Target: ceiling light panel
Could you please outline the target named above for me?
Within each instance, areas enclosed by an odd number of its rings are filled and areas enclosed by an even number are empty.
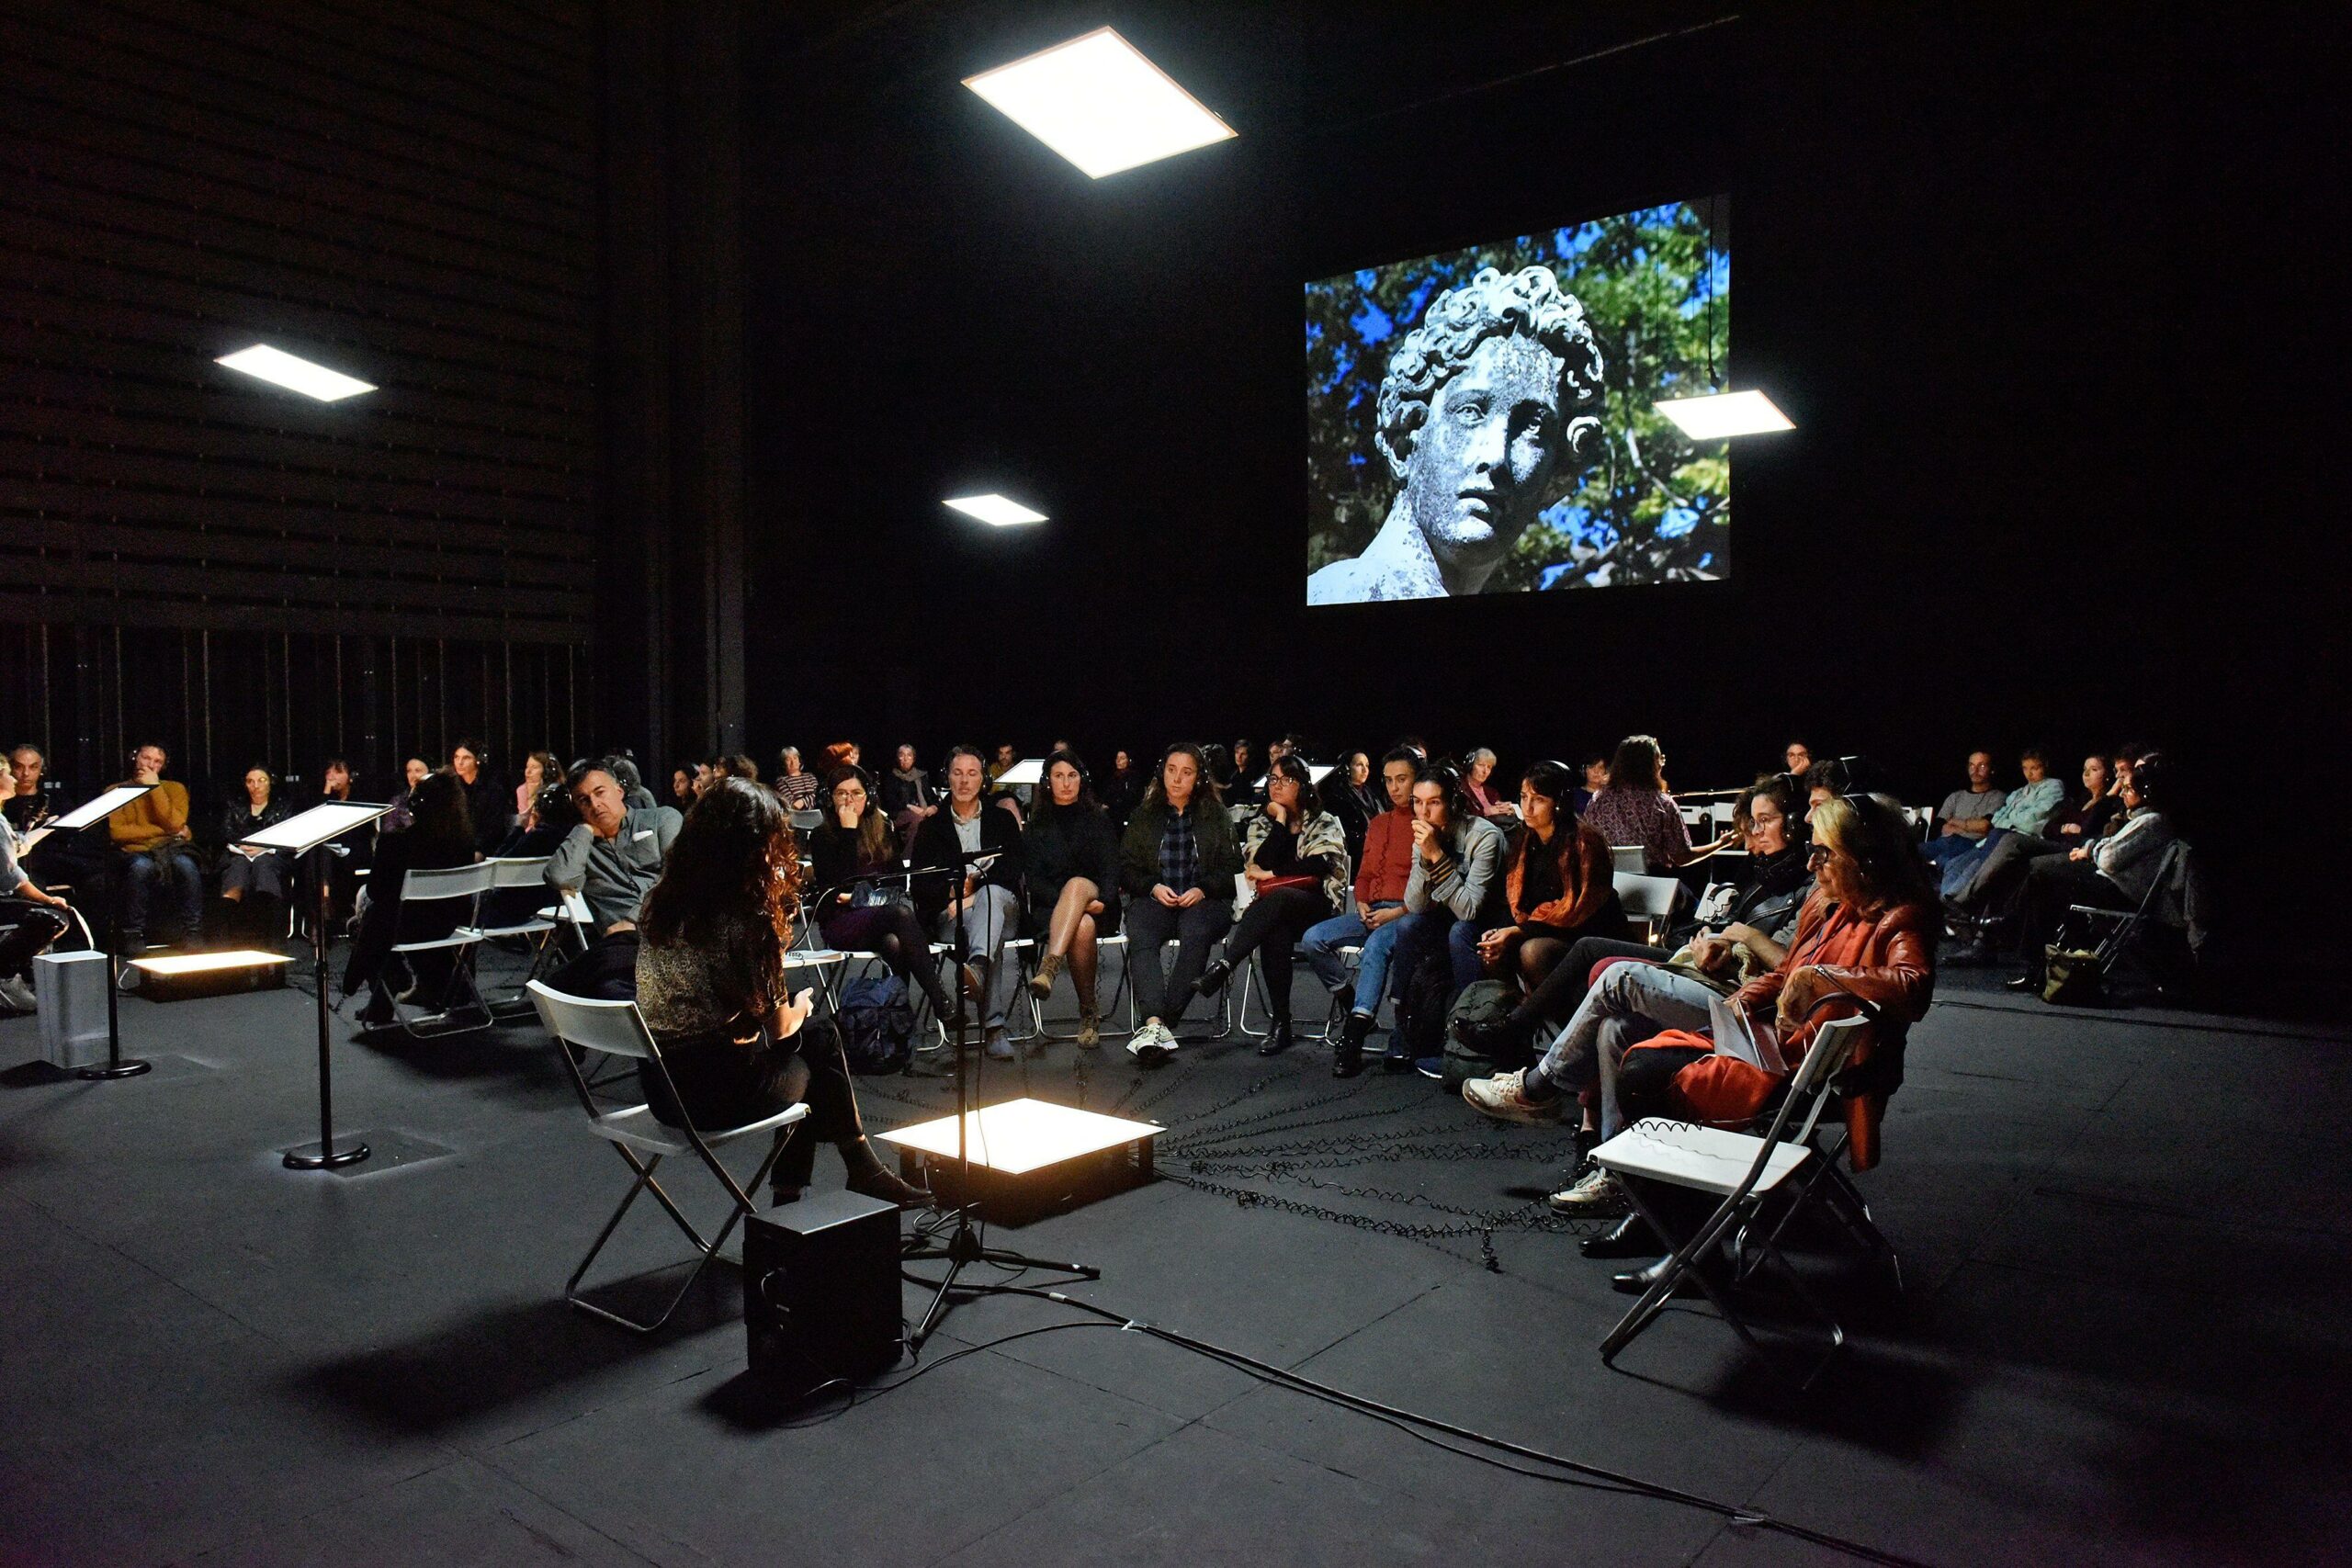
[[[967,86],[1094,179],[1234,137],[1236,132],[1113,29],[1104,28],[965,80]]]
[[[1794,429],[1793,423],[1761,391],[1747,390],[1657,402],[1656,409],[1677,424],[1693,440],[1708,440]]]
[[[219,358],[215,363],[323,401],[334,401],[377,389],[375,386],[265,344],[256,345]]]

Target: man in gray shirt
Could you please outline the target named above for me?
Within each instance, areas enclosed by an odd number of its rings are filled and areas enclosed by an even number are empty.
[[[2007,800],[2007,792],[1993,785],[1994,761],[1990,752],[1978,750],[1971,752],[1967,764],[1969,788],[1950,793],[1937,811],[1939,835],[1928,842],[1922,851],[1928,860],[1939,868],[1956,856],[1978,847],[1994,826],[1993,818]]]
[[[664,807],[636,808],[627,806],[624,787],[609,765],[601,761],[578,768],[570,782],[571,794],[582,819],[552,852],[544,875],[548,886],[560,895],[577,891],[588,908],[597,938],[634,929],[643,899],[658,879],[684,820],[675,809]]]

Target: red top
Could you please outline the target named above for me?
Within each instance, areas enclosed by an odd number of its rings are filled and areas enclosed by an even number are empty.
[[[1375,903],[1403,901],[1414,849],[1412,834],[1413,812],[1408,807],[1392,808],[1372,820],[1368,827],[1362,860],[1354,884],[1355,896],[1360,908],[1368,909]]]

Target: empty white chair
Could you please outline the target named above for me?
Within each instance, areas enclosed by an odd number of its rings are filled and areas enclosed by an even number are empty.
[[[758,1191],[785,1146],[779,1137],[747,1183],[739,1185],[713,1151],[744,1138],[792,1127],[808,1115],[808,1107],[798,1103],[752,1122],[718,1131],[672,1128],[659,1122],[646,1104],[613,1110],[599,1105],[581,1070],[573,1046],[650,1063],[676,1099],[666,1064],[634,1002],[581,998],[561,994],[534,979],[526,987],[546,1028],[556,1039],[593,1133],[611,1145],[635,1174],[635,1179],[566,1283],[565,1300],[582,1311],[638,1333],[650,1334],[663,1326],[743,1217],[757,1211],[750,1192]],[[649,1321],[629,1318],[585,1299],[578,1291],[579,1283],[640,1192],[649,1190],[697,1250],[697,1258],[689,1275],[658,1316]],[[665,1156],[695,1155],[730,1197],[730,1212],[716,1235],[707,1240],[655,1179],[656,1171]]]
[[[1614,874],[1614,887],[1625,917],[1646,922],[1649,933],[1646,939],[1655,945],[1662,937],[1670,919],[1680,887],[1676,878],[1631,873],[1621,869]]]
[[[490,1011],[474,982],[471,962],[481,934],[473,924],[481,897],[491,887],[494,874],[491,862],[446,868],[411,869],[402,876],[391,953],[408,959],[414,976],[417,956],[434,953],[445,954],[449,966],[433,1011],[401,1022],[407,1032],[421,1038],[483,1027],[492,1021]]]
[[[1616,873],[1639,874],[1645,872],[1647,863],[1645,849],[1639,845],[1611,846],[1612,868]]]

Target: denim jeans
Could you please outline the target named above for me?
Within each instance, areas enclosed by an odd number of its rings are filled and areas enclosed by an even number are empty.
[[[1335,917],[1314,925],[1305,933],[1298,949],[1318,978],[1334,993],[1347,982],[1346,967],[1338,949],[1351,944],[1362,947],[1355,983],[1355,1010],[1375,1016],[1386,989],[1390,956],[1401,920],[1390,920],[1375,930],[1368,930],[1361,912]],[[1395,900],[1376,902],[1371,908],[1374,911],[1402,907]]]
[[[1984,840],[1956,834],[1938,836],[1927,841],[1921,848],[1921,852],[1930,864],[1938,868],[1939,873],[1954,859],[1980,848]]]
[[[1940,861],[1941,872],[1939,892],[1945,898],[1957,899],[1969,886],[1997,843],[2008,834],[2007,829],[1994,828],[1973,847],[1950,854]]]
[[[980,967],[988,979],[979,1020],[984,1032],[1004,1028],[1019,977],[1016,964],[1002,962],[1002,943],[1016,932],[1019,918],[1017,899],[1012,889],[989,884],[978,889],[962,904],[960,914],[969,960]],[[957,912],[952,908],[940,917],[941,940],[954,944]]]
[[[1589,990],[1568,1024],[1556,1036],[1534,1070],[1553,1086],[1571,1094],[1598,1080],[1600,1089],[1600,1133],[1604,1141],[1623,1129],[1615,1090],[1618,1066],[1627,1047],[1672,1028],[1704,1033],[1710,1026],[1709,1004],[1717,994],[1698,981],[1657,964],[1635,962],[1611,965]]]
[[[148,929],[151,908],[159,885],[170,907],[176,908],[185,941],[194,941],[201,936],[203,897],[201,874],[195,860],[185,849],[166,845],[154,851],[126,854],[122,868],[125,880],[121,922],[125,931],[144,933]]]

